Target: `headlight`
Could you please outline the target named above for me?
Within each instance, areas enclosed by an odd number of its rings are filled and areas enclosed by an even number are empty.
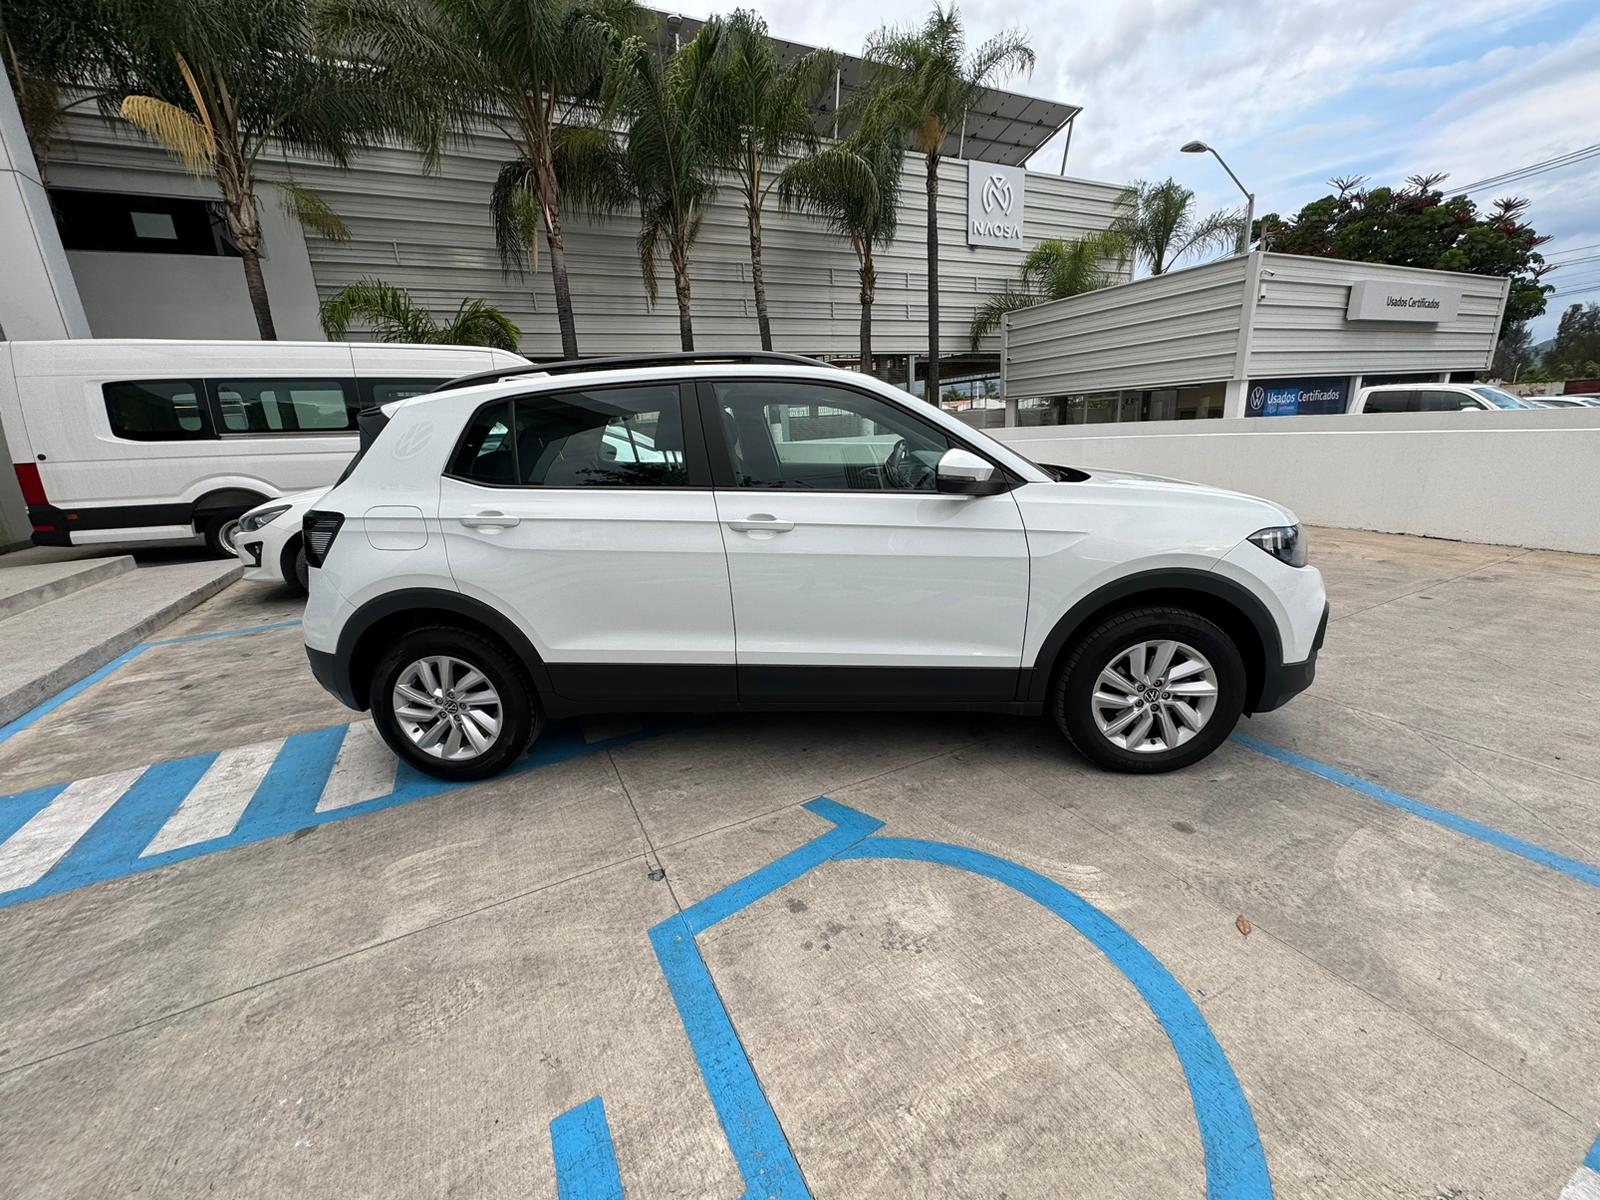
[[[281,504],[255,510],[247,514],[241,519],[239,527],[241,532],[253,532],[260,529],[288,511],[291,505],[287,504]]]
[[[1250,535],[1248,540],[1281,561],[1293,567],[1304,567],[1307,562],[1306,540],[1300,525],[1265,528]]]

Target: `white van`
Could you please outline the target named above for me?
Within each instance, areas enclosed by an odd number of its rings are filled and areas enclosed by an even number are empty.
[[[179,539],[202,535],[216,554],[232,555],[238,517],[269,498],[331,485],[357,450],[356,415],[364,408],[428,391],[442,381],[473,372],[528,365],[519,355],[487,348],[354,343],[80,339],[0,343],[0,416],[37,545],[66,545]]]

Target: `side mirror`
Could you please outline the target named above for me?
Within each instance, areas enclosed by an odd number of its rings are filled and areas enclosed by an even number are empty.
[[[938,462],[936,471],[937,489],[940,493],[956,495],[979,496],[998,494],[1009,490],[1012,484],[994,464],[963,448],[956,447],[947,450]]]

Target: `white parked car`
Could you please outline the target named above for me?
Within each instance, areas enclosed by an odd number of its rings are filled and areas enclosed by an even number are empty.
[[[330,485],[358,448],[356,418],[364,409],[423,391],[465,372],[528,364],[521,356],[491,348],[423,345],[126,339],[0,342],[0,419],[37,544],[59,546],[204,537],[215,554],[232,557],[239,518],[249,509],[284,494]]]
[[[1600,396],[1579,393],[1573,394],[1529,397],[1525,399],[1531,406],[1541,408],[1581,408],[1600,407]]]
[[[242,516],[234,539],[238,556],[244,567],[243,578],[248,581],[288,585],[304,593],[307,587],[307,570],[302,541],[302,523],[305,515],[325,493],[326,489],[318,489],[282,497],[258,506]]]
[[[1328,618],[1323,585],[1293,514],[1276,504],[1227,491],[1140,476],[1037,465],[932,406],[880,381],[791,356],[756,354],[576,362],[477,376],[389,406],[364,422],[362,454],[303,521],[310,590],[303,631],[314,675],[348,706],[371,711],[380,734],[404,760],[442,779],[483,778],[516,760],[550,717],[618,710],[947,709],[1049,714],[1084,755],[1110,768],[1149,772],[1179,768],[1211,753],[1244,713],[1273,709],[1310,684]]]
[[[1385,413],[1496,410],[1523,410],[1538,407],[1532,403],[1494,386],[1484,384],[1416,383],[1367,387],[1360,390],[1349,412],[1356,413]]]

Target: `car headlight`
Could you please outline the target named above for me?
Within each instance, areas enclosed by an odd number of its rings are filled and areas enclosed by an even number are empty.
[[[1281,561],[1293,567],[1304,567],[1307,562],[1306,540],[1300,525],[1265,528],[1250,535],[1248,540]]]
[[[241,532],[253,532],[260,529],[288,511],[291,505],[287,504],[282,504],[254,510],[243,517],[240,521],[239,528]]]

